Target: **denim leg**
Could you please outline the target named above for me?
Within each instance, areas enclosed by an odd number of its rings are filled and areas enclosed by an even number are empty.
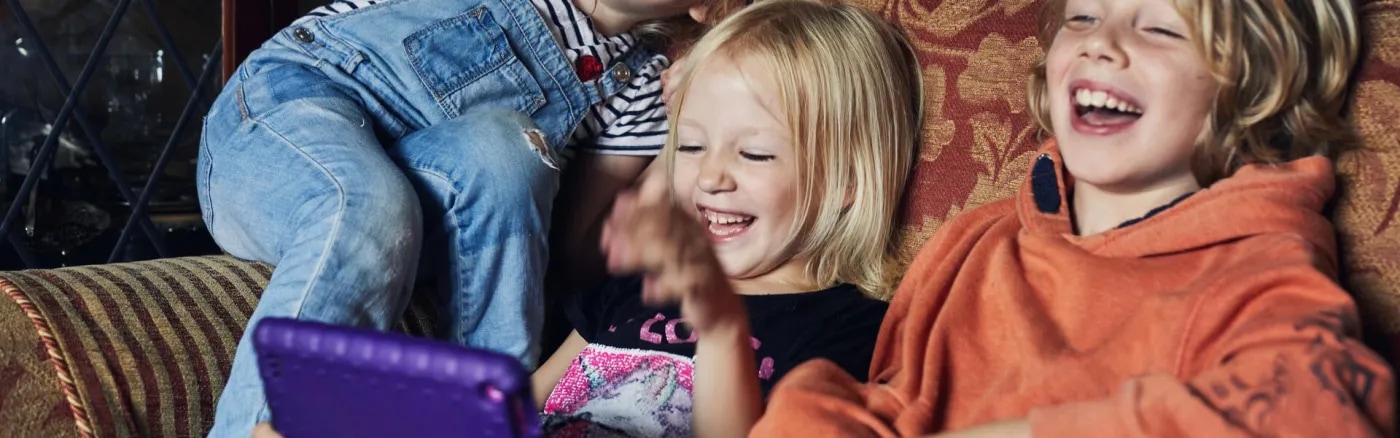
[[[322,90],[317,97],[300,98],[253,110],[242,106],[241,94],[226,92],[206,121],[205,141],[201,148],[201,195],[212,234],[221,247],[234,256],[277,265],[239,342],[229,378],[219,401],[211,437],[248,437],[255,423],[269,418],[250,334],[260,319],[268,317],[285,317],[384,330],[401,317],[410,295],[422,239],[420,206],[410,183],[385,152],[365,111],[349,96],[335,97],[334,90]]]
[[[403,166],[421,195],[430,247],[441,242],[442,253],[424,254],[424,263],[439,262],[433,258],[444,257],[447,267],[443,325],[448,335],[458,344],[502,352],[516,357],[528,368],[534,368],[539,354],[538,342],[543,323],[543,282],[547,260],[547,239],[552,203],[559,185],[558,159],[545,144],[533,122],[522,113],[489,110],[466,114],[408,135],[388,151]]]

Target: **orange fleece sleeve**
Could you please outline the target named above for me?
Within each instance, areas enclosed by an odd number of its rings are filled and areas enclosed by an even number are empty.
[[[1164,373],[1128,380],[1111,398],[1033,409],[1030,418],[1034,437],[1146,436],[1395,436],[1394,387],[1391,367],[1356,339],[1359,329],[1356,308],[1350,297],[1315,267],[1312,250],[1298,241],[1271,245],[1255,263],[1233,269],[1234,274],[1213,282],[1216,289],[1197,303],[1179,353],[1175,376],[1193,376],[1184,382]]]
[[[898,435],[865,406],[874,385],[861,384],[835,364],[822,358],[807,362],[791,371],[780,381],[771,393],[767,409],[750,433],[750,437],[796,436],[801,437],[894,437]]]

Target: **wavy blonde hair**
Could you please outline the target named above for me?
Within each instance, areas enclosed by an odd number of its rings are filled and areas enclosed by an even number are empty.
[[[1189,25],[1199,50],[1220,87],[1197,143],[1192,168],[1202,188],[1231,175],[1243,165],[1282,162],[1313,155],[1332,156],[1357,144],[1356,134],[1344,117],[1351,79],[1360,49],[1357,13],[1352,0],[1176,0],[1177,10]],[[1051,133],[1044,58],[1033,69],[1029,89],[1030,109],[1043,131]],[[1044,6],[1040,20],[1040,43],[1047,52],[1063,23],[1065,0],[1049,0]]]
[[[769,69],[794,143],[799,203],[793,230],[785,244],[795,259],[806,260],[805,272],[818,286],[827,287],[840,283],[851,283],[872,297],[887,298],[891,288],[884,268],[893,260],[893,237],[898,206],[916,154],[922,102],[919,64],[903,35],[882,19],[862,9],[834,1],[796,0],[768,0],[751,5],[718,25],[692,49],[672,104],[681,109],[690,92],[690,73],[716,58],[759,60]],[[669,168],[673,167],[677,141],[674,123],[663,156]]]

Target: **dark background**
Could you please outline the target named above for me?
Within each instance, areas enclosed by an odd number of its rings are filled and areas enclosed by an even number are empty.
[[[97,160],[92,140],[71,120],[62,130],[58,151],[47,168],[33,169],[33,157],[49,133],[64,101],[52,75],[38,56],[37,42],[25,36],[9,0],[0,0],[0,176],[1,205],[8,210],[24,178],[32,172],[43,175],[11,227],[38,260],[38,266],[26,266],[11,245],[0,239],[0,270],[105,263],[117,247],[117,239],[132,209],[119,194],[106,169]],[[149,6],[161,20],[152,20],[144,0],[133,0],[79,100],[79,107],[111,152],[122,179],[138,194],[147,183],[161,150],[171,138],[181,113],[190,100],[193,81],[184,76],[177,65],[182,62],[197,78],[220,37],[220,2],[212,0],[151,0]],[[172,158],[162,174],[149,208],[150,219],[164,236],[171,257],[219,253],[203,226],[195,193],[194,174],[202,117],[219,88],[219,76],[215,73],[196,102],[187,127],[175,137]],[[41,39],[70,83],[74,83],[117,5],[117,0],[19,0],[21,6],[38,29]],[[118,252],[118,261],[134,261],[158,257],[145,235],[138,230]],[[322,0],[298,0],[302,12],[327,2]],[[168,32],[171,46],[161,37],[161,24]]]

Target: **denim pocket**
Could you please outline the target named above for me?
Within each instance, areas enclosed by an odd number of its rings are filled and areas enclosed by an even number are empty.
[[[447,118],[454,118],[470,109],[509,109],[529,115],[534,113],[546,102],[541,88],[511,48],[505,32],[483,5],[458,16],[436,22],[408,36],[403,42],[407,57],[417,75],[442,108]]]

